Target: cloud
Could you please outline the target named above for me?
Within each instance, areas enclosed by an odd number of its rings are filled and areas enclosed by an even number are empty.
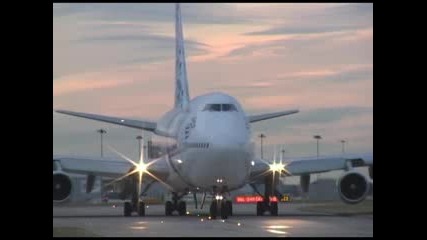
[[[53,97],[57,96],[71,93],[81,91],[89,91],[106,88],[111,88],[116,87],[120,85],[132,83],[133,79],[128,80],[106,79],[98,80],[94,79],[80,78],[78,79],[64,79],[60,81],[54,81],[53,86]]]
[[[297,51],[307,53],[321,50],[325,52],[338,51],[338,48],[348,48],[348,41],[368,40],[372,40],[372,28],[357,28],[351,31],[335,32],[322,32],[299,34],[291,34],[283,36],[280,39],[268,40],[262,42],[245,44],[241,47],[236,48],[229,52],[223,56],[224,60],[228,58],[232,61],[236,60],[240,57],[245,57],[265,54],[266,57],[277,56],[283,56]],[[358,46],[359,45],[365,42],[357,42]]]
[[[53,81],[53,95],[56,97],[61,97],[82,92],[85,92],[96,89],[101,90],[105,93],[112,94],[120,92],[118,90],[140,84],[151,84],[151,86],[155,86],[156,84],[151,83],[151,76],[159,76],[164,77],[165,73],[158,70],[160,66],[154,65],[136,65],[124,66],[108,69],[102,69],[101,71],[85,72],[78,74],[73,74],[63,77],[58,78]],[[90,95],[94,95],[94,93],[90,93]],[[107,91],[111,90],[111,92]]]
[[[244,57],[255,57],[262,56],[268,58],[275,56],[284,56],[299,51],[310,53],[311,57],[334,55],[328,52],[338,52],[334,48],[341,49],[348,48],[349,44],[355,44],[359,46],[366,43],[365,48],[367,44],[372,45],[373,25],[373,11],[372,4],[298,4],[301,6],[295,6],[291,4],[285,4],[272,7],[253,7],[254,14],[261,9],[266,13],[271,16],[272,24],[265,24],[263,28],[258,28],[259,30],[242,33],[243,36],[252,37],[261,40],[257,42],[251,42],[245,37],[238,47],[230,49],[228,53],[223,55],[224,60],[229,61],[236,61]],[[350,54],[351,49],[347,49],[348,55]],[[293,13],[290,9],[297,8]],[[362,54],[362,50],[357,53]],[[268,19],[269,15],[264,17]],[[271,37],[277,37],[272,40]],[[318,52],[320,48],[322,53]]]
[[[72,109],[79,111],[96,112],[100,114],[118,115],[128,117],[157,118],[171,107],[173,102],[173,88],[174,78],[173,67],[174,61],[168,61],[154,65],[134,65],[129,67],[125,67],[84,74],[76,74],[54,81],[54,108]],[[94,86],[98,88],[95,92],[93,89]],[[170,69],[170,71],[165,71],[165,69]],[[103,85],[104,82],[108,83]]]
[[[313,84],[313,80],[317,80],[322,82],[322,84],[334,82],[365,80],[369,79],[373,79],[373,64],[351,64],[347,65],[330,66],[329,68],[300,71],[292,72],[277,76],[277,80],[286,80],[293,81],[298,79],[299,82],[304,81],[304,80]]]
[[[125,21],[129,22],[138,21],[167,22],[173,21],[175,8],[173,3],[128,3],[124,4],[116,3],[78,3],[76,4],[69,4],[61,5],[61,8],[54,8],[53,15],[55,17],[60,17],[77,15],[86,17],[87,18],[94,18],[106,21]],[[250,19],[243,19],[236,16],[235,7],[230,4],[210,4],[202,3],[193,4],[183,3],[181,7],[184,22],[196,24],[225,24],[248,23]]]
[[[214,86],[207,88],[208,90],[215,91],[219,89],[224,90],[235,90],[250,89],[254,89],[254,90],[262,88],[270,88],[275,86],[275,83],[266,81],[256,81],[254,82],[250,82],[242,84],[239,84],[231,83],[227,85],[217,86],[214,87]]]
[[[307,26],[303,27],[299,26],[286,26],[271,28],[263,31],[251,32],[245,33],[245,35],[282,35],[305,34],[326,33],[335,32],[339,32],[356,30],[361,28],[361,26],[357,25],[342,25],[336,24],[338,25],[329,25]]]
[[[164,36],[145,33],[146,34],[120,35],[106,35],[87,37],[76,40],[77,43],[85,43],[98,44],[95,42],[115,42],[129,46],[129,42],[133,42],[134,49],[133,54],[127,55],[127,59],[118,61],[117,64],[152,63],[159,62],[173,58],[174,56],[175,37],[169,36]],[[185,45],[186,55],[188,58],[196,56],[202,56],[210,53],[210,46],[206,44],[189,39],[185,39]],[[155,49],[163,49],[163,51],[153,52],[152,54],[148,54],[144,51],[148,45]]]
[[[372,106],[373,92],[373,64],[349,64],[325,66],[325,68],[308,68],[303,70],[299,67],[292,69],[280,68],[280,63],[276,68],[272,62],[277,62],[273,61],[268,64],[244,63],[230,66],[219,71],[230,73],[223,75],[219,74],[215,76],[216,81],[210,79],[210,72],[206,69],[199,69],[198,74],[207,73],[205,79],[206,83],[210,81],[209,87],[205,87],[207,91],[226,91],[230,94],[237,96],[244,106],[247,111],[256,112],[270,111],[299,107],[306,109],[331,106],[340,107],[351,105],[368,107]],[[248,66],[258,66],[253,69],[244,69]],[[214,64],[213,70],[218,69]],[[226,81],[229,79],[233,79],[233,81]]]
[[[141,21],[111,20],[103,20],[89,14],[86,16],[74,15],[82,13],[76,10],[76,13],[73,13],[66,18],[54,18],[53,28],[54,32],[53,39],[53,52],[54,72],[55,78],[65,77],[71,74],[86,72],[100,71],[106,68],[115,68],[129,64],[143,63],[150,64],[174,58],[174,53],[175,39],[172,31],[165,32],[157,28],[158,23],[147,23],[142,16]],[[211,49],[209,45],[199,41],[193,40],[187,37],[185,41],[186,53],[187,57],[202,56],[209,53]],[[83,13],[90,11],[91,7],[86,8],[82,7],[84,9]],[[172,17],[168,26],[172,29]],[[63,8],[68,8],[67,4]]]
[[[77,42],[81,42],[102,41],[118,41],[123,43],[127,41],[139,41],[137,42],[145,41],[149,41],[150,43],[159,44],[152,47],[162,47],[166,46],[169,47],[174,46],[175,40],[175,36],[163,36],[146,33],[144,34],[121,35],[105,35],[101,36],[85,37],[77,40]],[[189,39],[185,39],[186,47],[209,47],[209,45],[202,43]]]
[[[97,20],[93,21],[90,21],[80,22],[77,24],[89,26],[97,29],[102,28],[115,28],[132,27],[136,27],[139,31],[143,30],[147,31],[150,27],[148,23],[142,22],[122,21],[104,21]]]
[[[276,145],[284,145],[287,152],[286,156],[304,156],[316,154],[316,143],[312,135],[320,134],[323,138],[320,143],[321,147],[321,154],[335,154],[341,152],[341,145],[340,140],[343,139],[347,140],[346,152],[369,152],[373,150],[372,144],[373,142],[373,108],[353,107],[343,107],[341,108],[330,108],[316,109],[305,111],[278,119],[269,120],[253,124],[253,136],[252,140],[259,143],[259,139],[256,136],[263,132],[267,136],[265,143],[265,152],[271,155]]]
[[[317,88],[310,88],[306,89],[302,88],[297,91],[287,91],[289,94],[284,93],[280,94],[280,90],[276,91],[271,90],[269,95],[260,94],[245,96],[240,98],[247,111],[253,112],[266,111],[283,110],[291,108],[298,108],[302,110],[309,109],[331,107],[361,106],[366,107],[372,106],[373,98],[372,90],[367,90],[363,81],[362,84],[353,84],[353,86],[341,87],[328,85]],[[328,95],[324,93],[328,91]]]
[[[59,18],[68,16],[72,14],[79,13],[85,10],[85,9],[80,6],[80,8],[77,8],[77,5],[73,4],[65,3],[54,3],[53,6],[53,17],[55,18]]]
[[[343,119],[344,118],[351,118],[360,115],[373,114],[373,107],[333,107],[331,108],[321,108],[313,109],[305,111],[301,111],[295,118],[290,119],[286,121],[286,126],[300,126],[302,127],[308,124],[313,124],[332,123]]]
[[[153,57],[156,60],[169,58],[173,55],[173,51],[175,44],[175,36],[163,36],[146,33],[144,34],[122,35],[107,35],[88,37],[82,38],[76,41],[79,42],[84,42],[82,43],[95,42],[92,44],[96,44],[96,42],[109,42],[107,41],[117,42],[124,45],[128,44],[129,41],[134,43],[136,47],[141,49],[140,55],[144,57],[143,60],[148,60]],[[204,43],[199,42],[189,39],[185,39],[185,45],[186,55],[189,56],[208,54],[210,46]],[[151,56],[145,57],[143,50],[146,49],[147,45],[157,49],[169,49],[169,54],[158,57],[154,57]]]
[[[308,3],[301,4],[283,3],[281,4],[235,4],[243,18],[253,18],[256,25],[259,19],[262,23],[266,23],[261,31],[250,31],[249,34],[284,34],[297,33],[341,31],[345,29],[354,28],[370,25],[372,27],[373,17],[373,3],[364,4],[344,3]]]

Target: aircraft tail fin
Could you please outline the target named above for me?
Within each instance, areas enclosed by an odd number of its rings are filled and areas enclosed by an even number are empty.
[[[186,66],[184,46],[184,42],[182,24],[180,5],[179,3],[176,3],[175,16],[175,23],[176,53],[175,80],[175,108],[179,108],[183,109],[188,105],[189,101],[189,88],[188,84]]]

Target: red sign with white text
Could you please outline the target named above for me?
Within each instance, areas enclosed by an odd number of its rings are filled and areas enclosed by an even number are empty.
[[[263,200],[264,199],[260,196],[238,196],[236,197],[235,198],[235,202],[238,203],[251,203],[262,202]],[[274,197],[270,197],[270,202],[276,202],[278,201],[277,197],[273,196]]]

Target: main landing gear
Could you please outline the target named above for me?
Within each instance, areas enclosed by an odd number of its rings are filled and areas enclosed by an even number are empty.
[[[145,216],[145,204],[144,202],[140,200],[140,196],[143,196],[154,182],[154,181],[148,183],[140,194],[138,194],[138,187],[139,189],[138,180],[138,175],[134,174],[130,176],[125,180],[124,181],[124,188],[121,194],[121,198],[124,199],[128,198],[129,196],[131,197],[131,201],[130,202],[126,201],[124,204],[124,216],[128,217],[132,215],[133,212],[135,212],[140,216]],[[134,170],[134,168],[133,168],[128,171],[130,172]]]
[[[174,211],[177,211],[179,215],[180,216],[184,216],[186,213],[186,202],[184,201],[180,201],[180,200],[185,194],[180,196],[179,197],[177,193],[173,193],[172,201],[167,201],[165,204],[165,215],[167,216],[171,216]]]
[[[137,212],[138,214],[138,216],[145,216],[145,203],[141,201],[139,202],[139,206],[131,203],[132,202],[125,202],[124,205],[124,216],[131,216],[132,212]]]
[[[124,205],[124,216],[129,217],[127,216],[131,216],[132,212],[137,212],[138,216],[145,216],[145,204],[144,202],[139,200],[138,194],[134,194],[136,193],[132,194],[132,198],[131,202],[125,202]]]
[[[273,181],[273,176],[274,175],[270,174],[265,177],[265,192],[263,197],[263,201],[259,202],[257,202],[256,208],[256,212],[257,216],[263,216],[265,212],[269,212],[271,216],[278,216],[278,202],[272,202],[270,198],[274,196],[273,191],[275,185]]]
[[[256,206],[257,216],[261,216],[264,215],[265,212],[270,212],[271,216],[278,216],[278,203],[276,202],[267,201],[263,201],[261,202],[257,202],[257,208]]]

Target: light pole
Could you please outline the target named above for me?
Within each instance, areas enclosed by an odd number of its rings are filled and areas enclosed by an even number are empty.
[[[101,128],[102,129],[98,129],[97,132],[100,133],[101,145],[101,158],[103,158],[103,134],[106,134],[107,132],[107,131]],[[101,184],[101,188],[100,190],[101,196],[104,196],[104,188],[103,179],[104,178],[100,177]]]
[[[344,140],[339,141],[342,143],[342,152],[344,155],[345,151],[345,147],[344,149],[345,145],[345,142],[347,141]]]
[[[103,158],[103,134],[107,133],[107,131],[101,128],[102,129],[98,129],[97,132],[100,133],[101,145],[101,158]]]
[[[281,160],[284,160],[285,151],[284,147],[281,152],[282,153],[282,157]]]
[[[316,138],[317,144],[317,158],[319,158],[319,140],[323,138],[319,135],[314,135],[316,136],[313,136],[315,140]],[[317,174],[316,177],[316,181],[319,179],[320,175],[321,174]]]
[[[138,141],[138,146],[139,154],[139,158],[141,158],[141,140],[143,139],[142,136],[137,136],[136,138]]]
[[[316,135],[312,137],[315,137],[313,138],[317,140],[317,158],[319,158],[319,140],[323,138],[319,135]]]
[[[258,137],[260,137],[261,141],[261,159],[263,159],[263,138],[264,138],[267,136],[261,133]]]

